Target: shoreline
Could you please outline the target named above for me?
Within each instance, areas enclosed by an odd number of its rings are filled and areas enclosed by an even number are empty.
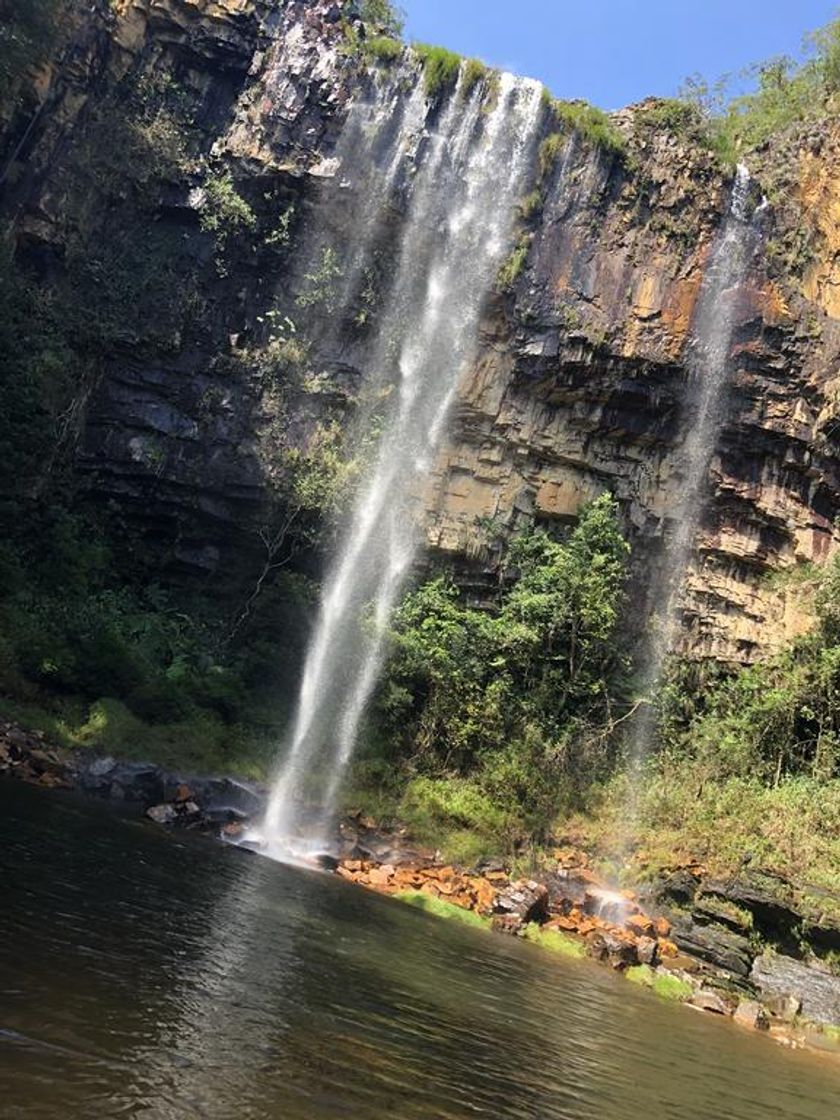
[[[699,864],[668,868],[655,885],[637,890],[614,890],[591,869],[588,853],[572,847],[555,849],[548,865],[526,879],[514,879],[502,862],[484,861],[471,870],[444,863],[437,852],[413,844],[403,829],[387,830],[358,813],[340,820],[335,857],[326,857],[320,867],[355,885],[384,894],[439,916],[528,941],[562,956],[591,959],[665,999],[730,1020],[746,1030],[760,1033],[784,1046],[840,1058],[840,975],[830,967],[840,946],[840,926],[812,924],[809,933],[825,947],[825,958],[784,951],[801,934],[805,920],[787,901],[770,893],[757,872],[746,872],[727,883],[711,881]],[[14,723],[0,720],[0,774],[48,789],[64,789],[133,807],[158,826],[196,831],[232,843],[263,810],[265,790],[231,777],[198,776],[166,771],[152,764],[84,754],[50,744],[43,732],[30,732]],[[775,939],[761,938],[759,931],[775,930]]]

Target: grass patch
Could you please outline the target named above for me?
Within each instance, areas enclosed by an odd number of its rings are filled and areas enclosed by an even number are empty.
[[[527,234],[523,234],[512,251],[499,270],[496,281],[496,290],[502,294],[511,292],[525,268],[530,248],[530,241]]]
[[[425,44],[413,44],[413,50],[420,60],[423,71],[425,89],[428,96],[434,98],[451,89],[457,84],[461,63],[461,56],[442,47]]]
[[[624,973],[625,978],[632,983],[648,988],[660,998],[674,1002],[682,1002],[688,999],[693,993],[694,989],[690,983],[666,972],[659,972],[652,969],[647,965],[629,967]]]
[[[486,64],[479,59],[472,58],[465,60],[462,86],[462,94],[464,98],[468,97],[477,84],[487,79],[490,72]]]
[[[51,710],[34,703],[19,702],[0,698],[0,716],[19,723],[27,729],[43,731],[50,741],[66,748],[108,755],[124,760],[148,762],[170,769],[209,773],[228,773],[252,780],[264,780],[272,766],[276,745],[276,735],[268,732],[261,736],[245,726],[227,724],[207,712],[163,724],[151,724],[137,717],[120,701],[109,698],[98,700],[88,707],[78,701],[66,701]]]
[[[681,1002],[690,998],[694,990],[690,983],[668,973],[657,974],[654,978],[651,990],[660,998],[672,1001]]]
[[[543,198],[540,190],[534,190],[524,197],[519,204],[518,210],[520,219],[526,223],[534,219],[541,213],[543,205]]]
[[[561,931],[543,929],[535,923],[526,925],[523,936],[526,940],[550,952],[572,958],[580,959],[586,957],[586,947],[581,941]]]
[[[367,60],[384,65],[391,65],[402,55],[403,45],[401,41],[384,35],[365,41],[362,50]]]
[[[545,180],[554,168],[560,153],[564,148],[567,138],[564,133],[554,132],[543,140],[539,149],[539,176],[541,182]]]
[[[468,910],[424,892],[416,891],[402,891],[395,893],[392,897],[437,917],[475,928],[486,930],[490,929],[490,920],[472,911]]]
[[[683,139],[709,147],[714,147],[714,140],[709,124],[698,107],[690,102],[676,98],[663,98],[639,110],[634,117],[634,128],[636,132],[654,132],[663,131]]]
[[[440,848],[447,860],[460,865],[471,865],[484,856],[497,856],[504,850],[510,827],[509,817],[476,782],[467,778],[438,778],[418,777],[409,782],[400,803],[397,815],[408,827],[412,835],[421,843]]]
[[[617,156],[624,156],[627,142],[604,111],[584,101],[569,101],[553,99],[550,103],[555,122],[565,130],[573,130],[587,142]]]

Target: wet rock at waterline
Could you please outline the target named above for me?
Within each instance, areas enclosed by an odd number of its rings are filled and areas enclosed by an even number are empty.
[[[832,1026],[840,1025],[840,977],[818,961],[808,963],[777,954],[762,954],[756,958],[752,966],[751,979],[766,999],[770,1008],[785,1018],[801,1013],[807,1019],[816,1023]]]

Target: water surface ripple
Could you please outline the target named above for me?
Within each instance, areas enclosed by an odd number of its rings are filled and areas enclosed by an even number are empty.
[[[559,961],[532,946],[447,924],[332,878],[282,866],[190,836],[175,836],[63,795],[0,783],[0,1115],[6,1120],[82,1120],[123,1116],[148,1120],[275,1120],[489,1118],[496,1120],[625,1120],[643,1116],[659,1120],[822,1120],[837,1115],[840,1069],[816,1056],[790,1053],[723,1022],[668,1005],[586,962]]]

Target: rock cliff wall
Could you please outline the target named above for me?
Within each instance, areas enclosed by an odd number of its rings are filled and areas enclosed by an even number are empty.
[[[288,466],[349,424],[364,377],[369,306],[344,317],[324,340],[294,298],[317,273],[324,244],[350,245],[358,200],[335,154],[351,101],[387,84],[398,114],[421,79],[417,63],[404,59],[393,72],[351,50],[349,37],[362,33],[349,2],[252,0],[105,0],[66,4],[54,58],[36,77],[2,137],[4,212],[12,223],[17,255],[46,284],[71,284],[97,321],[88,373],[71,403],[74,474],[89,499],[118,511],[166,569],[210,583],[258,566],[267,531],[288,513]],[[614,117],[626,143],[623,156],[570,133],[522,216],[520,270],[487,306],[480,357],[464,378],[449,438],[439,456],[425,496],[429,553],[449,558],[472,595],[487,595],[506,536],[525,523],[562,521],[606,487],[618,495],[635,545],[635,606],[641,607],[662,553],[680,485],[679,447],[692,421],[685,394],[693,314],[709,252],[727,205],[731,179],[702,145],[660,124],[645,102]],[[726,418],[712,461],[704,516],[684,594],[683,646],[692,654],[747,661],[775,649],[810,622],[790,573],[825,561],[838,542],[840,416],[840,125],[814,126],[758,153],[750,170],[771,204],[741,298]],[[388,231],[383,229],[378,286],[388,284]],[[427,127],[438,109],[432,96],[425,109]]]

